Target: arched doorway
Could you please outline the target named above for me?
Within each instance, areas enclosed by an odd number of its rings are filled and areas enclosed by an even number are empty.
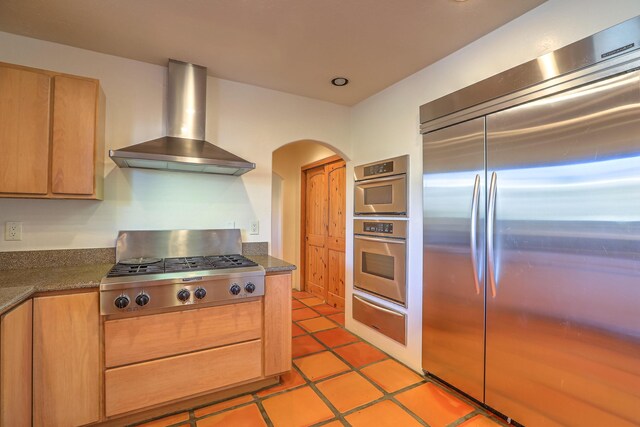
[[[272,220],[271,253],[297,265],[299,269],[294,272],[293,287],[300,290],[306,290],[333,306],[344,307],[345,259],[345,213],[346,170],[344,157],[326,144],[317,141],[305,140],[288,144],[274,151],[272,166]]]

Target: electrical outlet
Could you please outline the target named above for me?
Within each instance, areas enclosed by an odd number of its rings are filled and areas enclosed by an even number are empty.
[[[5,241],[22,241],[22,222],[5,222]]]
[[[249,234],[254,235],[260,234],[259,233],[259,221],[257,220],[253,221],[251,221],[250,226]]]

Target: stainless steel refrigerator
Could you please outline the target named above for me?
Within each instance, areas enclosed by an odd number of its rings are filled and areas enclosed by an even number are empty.
[[[423,127],[424,278],[423,301],[423,369],[518,422],[530,426],[640,426],[640,70],[640,55],[636,49],[640,38],[640,19],[625,22],[623,34],[615,27],[555,53],[555,79],[544,78],[545,60],[533,61],[488,82],[422,107],[422,118],[434,119]],[[492,87],[511,92],[472,109],[454,110],[476,94]],[[534,74],[506,89],[504,81],[527,71]],[[580,49],[590,49],[591,67],[581,63]],[[607,56],[607,49],[636,44]]]

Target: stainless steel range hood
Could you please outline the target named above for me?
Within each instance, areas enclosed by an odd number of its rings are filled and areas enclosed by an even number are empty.
[[[120,149],[109,151],[109,155],[120,168],[140,168],[231,175],[241,175],[255,168],[255,164],[241,158],[204,140],[206,115],[206,68],[170,59],[168,69],[167,124],[167,136]]]

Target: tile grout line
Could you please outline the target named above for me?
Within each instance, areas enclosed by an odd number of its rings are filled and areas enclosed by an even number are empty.
[[[268,427],[274,427],[274,425],[262,403],[262,399],[261,401],[260,399],[256,401],[256,404],[260,412],[263,419]]]
[[[262,403],[269,399],[297,390],[308,387],[314,392],[333,414],[332,418],[311,425],[315,427],[320,427],[335,421],[351,426],[346,417],[385,401],[389,401],[396,405],[423,426],[430,427],[427,423],[396,399],[398,395],[426,384],[431,383],[448,394],[466,403],[472,407],[473,411],[449,423],[446,427],[456,427],[476,416],[480,415],[493,421],[488,415],[488,411],[469,400],[464,396],[424,375],[416,372],[405,364],[348,330],[344,325],[329,317],[338,314],[344,314],[344,310],[329,314],[320,313],[313,308],[320,305],[308,306],[300,300],[317,297],[310,294],[300,298],[292,295],[292,301],[298,301],[306,306],[295,309],[291,312],[308,308],[319,316],[299,320],[291,322],[304,332],[291,340],[308,335],[324,349],[315,351],[292,358],[292,369],[303,379],[303,383],[262,396],[257,393],[279,386],[271,386],[255,392],[237,395],[188,410],[189,420],[170,425],[171,427],[190,425],[195,427],[198,421],[254,404],[258,407],[261,417],[268,427],[275,427]],[[321,391],[316,385],[327,382],[354,371],[377,390],[382,393],[381,397],[341,413]],[[362,370],[387,360],[391,360],[413,373],[419,378],[417,382],[389,393],[365,374]],[[319,354],[327,351],[347,366],[348,370],[312,380],[294,363],[298,360]],[[384,355],[384,359],[374,361],[357,367],[339,354],[335,350],[359,343],[363,343],[372,347]],[[321,341],[315,334],[335,329],[340,329],[355,337],[355,341],[340,344],[333,347]],[[241,397],[249,394],[253,400],[216,411],[199,418],[195,417],[195,410],[203,408]],[[332,328],[310,331],[301,326],[299,322],[323,317],[336,325]],[[143,421],[144,423],[156,421],[185,411],[179,411],[155,419]],[[327,306],[332,307],[325,302]]]
[[[474,409],[470,413],[451,422],[447,427],[455,427],[477,415],[481,415],[491,419],[486,416],[486,410],[464,396],[442,385],[423,374],[418,373],[400,361],[394,358],[390,355],[379,349],[388,358],[381,360],[375,361],[357,368],[333,350],[337,348],[341,348],[357,342],[363,342],[377,349],[378,348],[360,337],[356,336],[358,341],[347,343],[333,347],[328,346],[315,337],[315,333],[323,331],[307,332],[306,335],[310,335],[327,349],[350,367],[352,371],[357,372],[384,394],[382,398],[372,402],[368,405],[363,405],[344,414],[356,412],[360,408],[371,406],[376,402],[384,400],[388,396],[390,400],[397,404],[404,410],[424,425],[429,425],[398,401],[395,396],[428,383],[432,383],[440,389],[466,403]],[[371,366],[389,359],[394,361],[418,376],[421,380],[416,383],[392,392],[388,392],[377,384],[364,373],[360,371],[369,366]],[[346,374],[346,372],[342,372],[331,376],[322,378],[316,382],[324,382],[342,375]],[[320,353],[319,351],[298,357],[297,359]],[[350,333],[343,324],[337,326]],[[320,316],[324,317],[328,317],[320,312]]]
[[[429,427],[431,426],[427,423],[427,422],[423,420],[416,414],[403,404],[395,398],[395,395],[391,395],[390,400],[400,407],[400,408],[411,416],[424,426]]]
[[[395,398],[395,396],[427,383],[432,382],[424,375],[417,373],[412,369],[383,351],[379,349],[387,358],[375,361],[357,368],[339,354],[333,349],[345,347],[358,342],[363,342],[377,349],[378,348],[358,336],[358,341],[337,346],[331,347],[320,341],[314,334],[323,331],[307,332],[306,335],[310,335],[328,350],[351,368],[350,371],[358,373],[377,389],[384,394],[381,398],[355,408],[342,414],[345,416],[363,409],[367,408],[385,400],[389,400],[395,403],[411,416],[423,425],[429,427],[429,424],[424,421]],[[392,392],[388,392],[376,383],[364,373],[360,371],[369,366],[371,366],[389,359],[393,360],[409,370],[411,372],[416,374],[421,380],[416,383]],[[457,419],[450,423],[450,427],[454,427],[459,425],[471,417],[482,413],[476,405],[472,403],[474,410],[462,417]],[[341,372],[315,381],[321,383],[336,378],[342,375],[346,375],[349,372]],[[320,351],[300,356],[298,359],[320,353]],[[339,327],[350,333],[345,327],[339,325]],[[327,316],[320,313],[321,318]]]
[[[352,372],[356,373],[375,388],[382,393],[382,397],[350,409],[342,413],[336,410],[339,415],[338,419],[349,425],[350,425],[346,419],[347,416],[372,406],[386,400],[391,400],[392,395],[372,381],[366,374],[360,372],[361,369],[389,359],[389,355],[381,351],[386,356],[385,359],[376,361],[363,365],[359,368],[355,366],[339,354],[334,351],[334,349],[344,347],[361,342],[371,345],[354,334],[356,341],[339,345],[334,347],[329,346],[318,339],[314,334],[322,331],[308,332],[308,334],[327,349],[322,351],[328,351],[345,363],[349,369],[348,371],[343,371],[314,381],[309,379],[313,384],[313,389],[328,403],[333,411],[334,407],[328,399],[317,387],[316,384],[323,383]],[[315,354],[319,354],[321,352],[314,352],[314,353],[301,356],[298,359]],[[338,327],[333,329],[341,328],[351,334],[344,326],[338,325]],[[320,427],[321,423],[313,425]],[[320,315],[326,318],[326,315]]]
[[[351,409],[340,414],[344,421],[348,424],[345,417],[386,400],[390,400],[397,404],[394,398],[394,393],[398,393],[406,391],[405,389],[409,389],[425,383],[424,378],[416,383],[394,392],[388,392],[376,383],[364,373],[360,371],[365,368],[390,359],[395,360],[386,353],[380,350],[386,357],[382,359],[357,367],[351,363],[339,354],[333,349],[345,347],[349,345],[361,342],[372,345],[354,334],[357,339],[356,341],[333,347],[330,347],[322,342],[312,333],[310,333],[315,340],[319,342],[329,351],[345,363],[351,369],[346,372],[341,372],[329,377],[325,377],[316,381],[316,383],[323,383],[340,376],[348,374],[350,372],[355,372],[382,393],[381,397]],[[429,427],[429,425],[423,421],[413,413],[409,412],[409,414],[424,426]],[[345,327],[341,328],[350,333]],[[407,367],[412,373],[414,371]],[[402,405],[403,410],[407,409]],[[316,392],[321,393],[319,389]]]

